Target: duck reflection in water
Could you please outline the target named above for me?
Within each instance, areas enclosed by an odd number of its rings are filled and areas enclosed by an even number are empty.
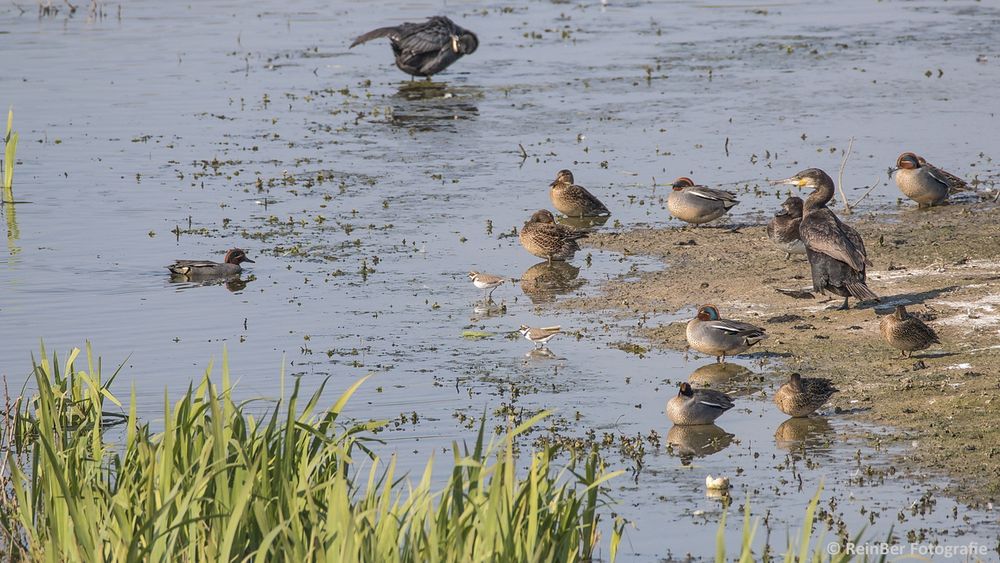
[[[170,277],[170,282],[177,285],[177,290],[180,291],[197,287],[222,285],[228,290],[233,293],[241,291],[255,278],[251,277],[244,279],[239,275],[212,277],[191,277],[183,275],[173,274]]]
[[[829,421],[822,417],[793,417],[785,421],[777,427],[775,434],[776,447],[786,450],[828,450],[835,437],[834,431]]]
[[[449,87],[446,83],[428,82],[414,82],[402,84],[392,98],[392,103],[386,115],[387,122],[393,125],[421,131],[454,130],[456,121],[475,120],[479,116],[478,108],[473,101],[479,94],[475,89],[468,87]]]
[[[727,432],[715,424],[693,426],[675,425],[669,430],[666,438],[672,454],[680,458],[682,465],[689,466],[695,458],[710,456],[721,451],[731,445],[734,435]]]
[[[692,385],[700,387],[707,386],[711,386],[715,387],[729,384],[733,382],[745,382],[750,380],[754,376],[754,372],[744,366],[733,363],[711,363],[698,368],[691,373],[688,380]]]
[[[582,287],[588,282],[584,279],[578,279],[580,268],[563,261],[543,261],[528,268],[521,276],[519,283],[522,290],[535,304],[555,301],[556,296],[566,294]]]

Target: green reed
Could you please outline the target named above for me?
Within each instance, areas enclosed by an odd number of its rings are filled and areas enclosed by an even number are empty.
[[[12,131],[13,117],[13,110],[12,106],[9,110],[6,131],[4,138],[4,155],[2,173],[3,185],[2,183],[3,193],[2,197],[5,202],[13,202],[12,186],[15,161],[16,149],[19,136],[18,133]]]
[[[13,560],[84,561],[480,561],[502,559],[542,561],[577,561],[594,559],[598,546],[607,545],[606,558],[614,559],[622,530],[621,520],[598,526],[605,504],[606,482],[621,472],[607,473],[595,452],[556,471],[550,450],[516,452],[515,439],[548,414],[543,413],[487,443],[483,422],[472,450],[454,443],[450,476],[442,488],[432,486],[433,458],[416,481],[397,475],[395,456],[384,462],[370,451],[371,432],[386,422],[344,423],[340,416],[347,402],[368,377],[356,381],[329,409],[319,409],[323,387],[303,402],[297,380],[289,398],[258,418],[232,399],[227,356],[223,355],[220,388],[211,380],[211,364],[200,383],[173,402],[164,397],[162,432],[153,433],[137,414],[134,387],[126,414],[111,415],[105,407],[123,408],[108,388],[118,372],[105,380],[88,347],[85,371],[75,364],[80,351],[74,350],[61,369],[57,357],[32,362],[37,393],[12,408],[3,436],[10,436],[0,496],[0,555]]]

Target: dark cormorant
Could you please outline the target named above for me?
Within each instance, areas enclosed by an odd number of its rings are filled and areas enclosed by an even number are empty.
[[[826,205],[834,196],[833,180],[821,169],[811,168],[800,172],[791,178],[772,183],[792,185],[801,188],[814,188],[804,204],[804,214],[798,231],[806,249],[807,257],[811,267],[814,290],[824,293],[829,292],[846,298],[840,310],[847,310],[849,297],[854,297],[860,301],[879,299],[865,284],[868,261],[862,237],[856,230],[842,222]]]
[[[429,77],[445,69],[464,55],[473,53],[478,48],[478,38],[474,33],[457,25],[447,17],[435,16],[422,23],[406,23],[396,26],[379,28],[366,33],[356,38],[350,48],[376,38],[389,37],[395,57],[396,66],[401,70],[413,76]]]

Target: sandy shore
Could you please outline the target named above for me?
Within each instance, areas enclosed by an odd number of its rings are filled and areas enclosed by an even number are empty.
[[[823,297],[793,298],[777,290],[812,290],[808,265],[803,257],[788,259],[767,241],[763,225],[651,229],[592,234],[586,245],[617,252],[655,256],[665,261],[662,270],[626,280],[608,281],[599,296],[572,299],[563,306],[581,310],[615,311],[624,315],[672,312],[706,303],[716,304],[724,316],[765,326],[771,337],[754,351],[781,355],[785,368],[832,379],[841,392],[831,400],[841,416],[854,416],[898,430],[885,438],[905,444],[907,453],[898,462],[913,474],[929,473],[950,475],[957,497],[976,505],[1000,497],[1000,219],[1000,209],[993,201],[920,210],[904,206],[898,213],[840,215],[863,234],[873,266],[869,269],[868,284],[881,298],[881,303],[858,308],[852,298],[850,311],[826,310],[842,300],[821,303]],[[943,343],[905,359],[881,340],[878,329],[879,316],[904,303],[937,331]],[[685,350],[684,321],[640,328],[637,335],[660,347]]]

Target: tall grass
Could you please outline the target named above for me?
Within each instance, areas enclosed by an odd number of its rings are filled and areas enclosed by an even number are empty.
[[[227,357],[223,356],[220,388],[213,383],[210,365],[203,379],[174,403],[164,397],[162,432],[155,433],[137,416],[134,387],[127,413],[109,417],[105,407],[121,405],[108,389],[118,371],[105,381],[87,346],[87,370],[77,370],[78,349],[73,351],[61,369],[57,358],[33,360],[33,375],[38,392],[15,410],[12,447],[6,457],[10,495],[0,495],[0,527],[5,555],[13,560],[82,561],[484,561],[489,560],[576,561],[593,559],[602,541],[599,524],[607,481],[620,473],[608,473],[595,453],[556,471],[548,449],[515,455],[515,438],[547,415],[541,414],[487,443],[483,423],[472,450],[454,444],[451,474],[442,488],[432,487],[433,458],[416,481],[397,475],[395,456],[384,462],[371,452],[369,432],[384,423],[343,424],[340,416],[347,402],[367,378],[355,382],[329,409],[321,410],[322,387],[302,403],[298,382],[285,405],[280,404],[258,419],[232,400]],[[619,520],[608,525],[607,556],[613,561],[623,528]],[[110,429],[114,423],[124,423],[124,429]],[[108,441],[117,434],[119,445]]]
[[[11,106],[9,110],[6,131],[4,138],[4,154],[2,174],[3,201],[13,203],[12,187],[16,150],[19,134],[12,131],[13,117],[13,109]]]

